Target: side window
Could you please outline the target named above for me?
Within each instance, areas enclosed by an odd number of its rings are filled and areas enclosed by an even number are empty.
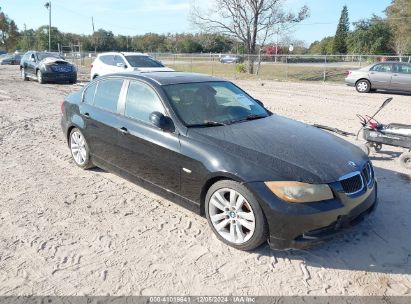
[[[97,85],[97,82],[95,82],[95,83],[89,86],[84,93],[83,102],[88,104],[93,105],[94,101],[94,98]]]
[[[102,62],[108,65],[112,65],[114,64],[113,61],[114,60],[113,57],[115,56],[109,55],[103,55],[105,56],[101,56],[100,59]]]
[[[99,81],[97,89],[95,94],[94,101],[95,106],[106,110],[114,113],[117,112],[117,105],[119,97],[123,83],[123,80],[117,79],[108,79]]]
[[[151,113],[156,111],[165,114],[164,108],[158,96],[153,89],[146,85],[142,83],[135,81],[131,81],[128,90],[125,103],[125,116],[143,121],[143,122],[150,123],[149,117]]]
[[[115,56],[114,57],[114,65],[117,66],[119,64],[125,65],[125,64],[124,60],[119,56],[117,55]]]
[[[385,72],[389,73],[392,72],[392,65],[390,64],[379,64],[375,65],[372,69],[372,71],[381,72]]]
[[[397,71],[398,73],[407,74],[411,74],[411,65],[402,64],[398,64],[397,67]]]

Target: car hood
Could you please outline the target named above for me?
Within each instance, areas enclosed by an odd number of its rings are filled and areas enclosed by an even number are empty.
[[[166,67],[160,67],[156,68],[152,67],[148,68],[139,67],[135,67],[134,69],[135,71],[146,72],[173,72],[174,70],[170,68]]]
[[[46,57],[48,58],[44,58],[41,62],[41,63],[47,65],[54,64],[58,63],[56,64],[70,64],[69,62],[63,59],[56,58],[50,57]]]
[[[253,162],[265,171],[267,170],[273,172],[272,176],[288,180],[312,183],[333,183],[346,174],[359,170],[368,159],[360,148],[336,136],[308,125],[276,115],[273,115],[267,118],[219,127],[189,129],[189,133],[208,144],[217,146],[225,151],[245,160]],[[356,164],[357,168],[352,163]]]

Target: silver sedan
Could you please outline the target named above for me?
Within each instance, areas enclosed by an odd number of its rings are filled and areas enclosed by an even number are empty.
[[[345,81],[347,85],[355,87],[359,93],[366,93],[380,89],[381,90],[399,91],[406,92],[411,92],[411,63],[395,62],[384,62],[382,63],[376,63],[363,68],[362,69],[349,71]]]

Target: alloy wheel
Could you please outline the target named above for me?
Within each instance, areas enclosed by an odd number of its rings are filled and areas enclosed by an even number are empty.
[[[358,83],[357,86],[359,91],[362,92],[366,92],[368,89],[368,83],[364,81],[362,81]]]
[[[72,133],[70,143],[70,147],[72,155],[75,161],[78,165],[82,166],[86,163],[87,159],[87,155],[86,144],[85,140],[82,134],[76,131]]]
[[[209,208],[209,213],[212,225],[220,236],[229,242],[235,244],[244,244],[253,236],[256,226],[254,213],[248,201],[239,193],[233,189],[223,188],[214,192],[210,199]]]

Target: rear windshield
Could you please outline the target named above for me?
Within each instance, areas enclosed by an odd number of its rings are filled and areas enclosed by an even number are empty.
[[[131,55],[129,56],[125,56],[127,60],[130,64],[132,67],[151,68],[160,68],[165,66],[161,64],[161,63],[147,56],[135,55]]]
[[[45,52],[43,53],[37,53],[37,57],[40,61],[46,58],[51,58],[49,57],[53,58],[62,59],[64,58],[57,53],[51,53]]]

